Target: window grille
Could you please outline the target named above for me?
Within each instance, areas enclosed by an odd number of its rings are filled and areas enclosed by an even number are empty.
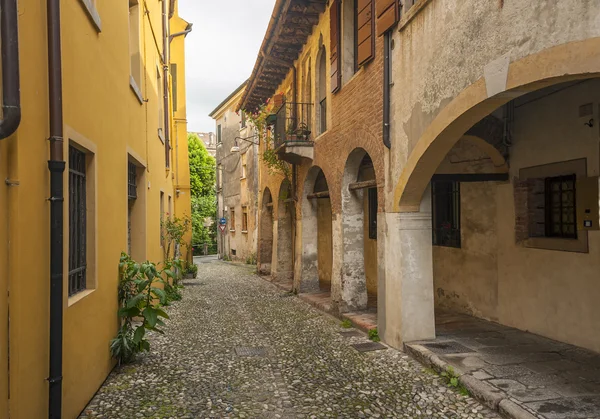
[[[577,239],[576,208],[576,175],[568,175],[562,176],[546,178],[545,182],[546,214],[546,237],[570,238]]]
[[[439,246],[453,247],[460,248],[461,244],[460,215],[460,183],[455,181],[437,181],[432,182],[433,236],[433,244]]]
[[[135,164],[130,162],[128,164],[128,199],[131,200],[136,200],[137,198],[136,174],[137,168]]]
[[[69,258],[68,291],[69,297],[86,289],[86,242],[87,238],[86,225],[86,157],[85,153],[70,145],[69,150]]]
[[[368,188],[368,207],[369,239],[377,239],[377,217],[378,205],[377,188]]]

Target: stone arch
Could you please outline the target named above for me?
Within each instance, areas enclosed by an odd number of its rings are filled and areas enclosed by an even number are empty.
[[[273,202],[271,193],[269,188],[267,186],[263,192],[260,216],[260,236],[258,250],[259,272],[267,275],[271,274],[271,268],[273,252]]]
[[[332,213],[327,180],[322,169],[317,166],[312,166],[305,177],[302,196],[302,229],[301,233],[302,243],[301,267],[299,280],[300,282],[296,288],[301,292],[329,291],[331,287],[332,253]]]
[[[276,231],[276,240],[274,240],[274,255],[275,265],[272,272],[273,280],[281,282],[288,282],[293,280],[294,264],[294,237],[295,209],[292,194],[291,182],[287,179],[284,179],[281,184],[278,195],[276,219],[274,223],[274,231]]]
[[[368,209],[367,202],[371,199],[375,199],[375,208],[377,208],[376,179],[376,173],[370,155],[362,148],[356,148],[349,155],[344,168],[342,183],[342,271],[340,312],[363,310],[368,307],[369,295],[369,272],[372,262],[374,267],[373,288],[371,294],[376,300],[377,288],[377,253],[376,240],[373,255],[367,256],[368,249],[367,244],[371,240],[366,222],[368,218]],[[367,181],[373,181],[375,187],[367,188],[352,189],[350,185]],[[369,197],[369,190],[375,190],[374,197]],[[369,265],[365,262],[368,257]]]
[[[418,212],[422,196],[438,166],[457,141],[473,126],[499,107],[518,97],[536,90],[556,84],[581,79],[600,77],[600,63],[596,54],[589,53],[600,49],[600,37],[573,42],[553,47],[513,62],[508,67],[505,88],[498,93],[489,92],[484,76],[466,88],[444,107],[424,132],[411,152],[403,171],[395,188],[393,208],[394,212]]]

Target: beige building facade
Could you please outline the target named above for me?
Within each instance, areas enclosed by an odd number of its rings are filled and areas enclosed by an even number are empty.
[[[407,342],[436,338],[436,314],[449,311],[466,314],[600,352],[600,335],[597,328],[600,266],[599,196],[600,94],[600,5],[591,1],[552,3],[545,2],[426,0],[400,2],[387,0],[312,2],[310,8],[293,0],[278,1],[251,77],[235,108],[254,113],[267,100],[276,103],[258,150],[257,246],[259,271],[303,294],[319,295],[331,313],[361,313],[370,318],[384,341],[398,348]],[[273,173],[262,157],[273,151],[288,165],[288,174]]]
[[[243,117],[243,113],[236,111],[236,106],[240,99],[246,84],[245,82],[220,103],[210,115],[216,121],[216,142],[215,146],[217,165],[217,219],[225,221],[224,226],[219,228],[217,237],[218,253],[221,258],[255,263],[257,250],[257,202],[258,174],[257,168],[258,156],[258,142],[253,137],[253,130]]]

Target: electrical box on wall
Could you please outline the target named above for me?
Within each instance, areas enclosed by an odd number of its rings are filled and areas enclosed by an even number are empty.
[[[589,177],[587,178],[582,178],[577,180],[576,189],[576,205],[578,230],[600,230],[599,183],[599,177]]]

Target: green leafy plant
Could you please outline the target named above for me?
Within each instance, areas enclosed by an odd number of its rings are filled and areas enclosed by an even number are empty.
[[[246,264],[251,265],[256,265],[257,263],[257,257],[256,253],[252,253],[246,257]]]
[[[159,328],[165,325],[162,319],[168,319],[168,315],[160,307],[168,301],[165,291],[156,285],[165,284],[162,275],[168,276],[173,274],[165,270],[159,271],[154,263],[146,262],[141,264],[134,261],[126,253],[122,253],[120,258],[119,269],[120,274],[118,292],[119,309],[118,314],[121,325],[116,337],[110,343],[111,355],[121,364],[130,362],[136,354],[150,349],[150,344],[146,337],[146,331],[151,331],[159,333],[165,333]]]
[[[344,319],[341,323],[341,327],[346,328],[352,328],[353,326],[353,325],[352,321],[348,319]]]
[[[222,258],[223,261],[229,261],[233,260],[231,258],[228,254],[224,254]]]
[[[373,328],[375,329],[371,329],[368,331],[368,335],[369,339],[375,342],[379,342],[381,340],[378,334],[378,332],[377,328]]]
[[[193,278],[196,278],[198,273],[198,267],[196,264],[192,263],[188,263],[186,267],[185,273]]]
[[[440,374],[440,375],[449,387],[454,388],[460,393],[465,396],[469,395],[468,390],[459,382],[459,377],[452,366],[448,366],[446,370]]]

